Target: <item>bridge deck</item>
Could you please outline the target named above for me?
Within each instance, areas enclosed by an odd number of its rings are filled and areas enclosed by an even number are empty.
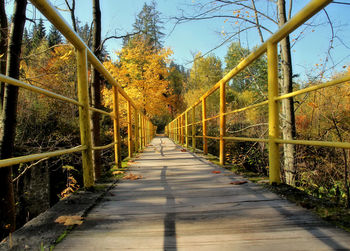
[[[127,249],[144,250],[270,250],[350,250],[350,234],[331,226],[315,217],[309,212],[252,183],[237,185],[229,184],[242,178],[211,164],[205,160],[190,153],[184,152],[167,138],[156,137],[151,144],[136,161],[131,169],[132,173],[144,176],[138,180],[123,180],[105,197],[103,201],[90,212],[83,225],[79,226],[58,245],[55,250],[122,250]],[[215,170],[222,172],[217,174],[211,172]]]

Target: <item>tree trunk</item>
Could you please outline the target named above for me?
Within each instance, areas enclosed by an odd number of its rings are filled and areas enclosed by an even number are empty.
[[[92,49],[96,57],[100,59],[101,55],[101,16],[100,5],[99,0],[93,0],[93,38]],[[91,90],[92,102],[92,106],[96,108],[101,108],[101,77],[99,73],[96,69],[92,68],[92,75],[91,77],[92,81]],[[92,112],[91,117],[92,142],[94,146],[100,146],[100,113]],[[93,155],[93,162],[95,174],[95,180],[99,179],[101,175],[101,154],[99,150],[94,150]]]
[[[292,66],[290,44],[290,40],[288,36],[280,42],[281,54],[282,79],[281,84],[281,93],[284,94],[290,92],[292,92],[293,88],[292,75]],[[295,127],[295,122],[294,105],[293,98],[292,98],[282,100],[282,131],[283,139],[294,139],[296,134]],[[296,170],[295,163],[295,146],[292,144],[285,144],[283,149],[284,151],[284,163],[283,168],[285,176],[285,182],[290,185],[295,185]],[[278,5],[279,27],[283,26],[287,22],[286,17],[285,0],[278,0]]]
[[[0,123],[0,159],[4,159],[12,157],[15,137],[16,117],[18,93],[18,87],[9,85],[6,84],[5,89],[3,110],[1,114]],[[24,26],[26,18],[25,14],[27,2],[27,0],[16,0],[14,4],[14,13],[10,36],[8,51],[6,75],[18,79],[19,77],[19,72],[21,48]],[[13,188],[12,179],[12,167],[7,167],[3,168],[0,168],[0,215],[1,239],[7,235],[15,229],[15,209]]]
[[[0,73],[5,75],[6,73],[6,69],[7,49],[8,29],[8,25],[6,13],[5,8],[5,0],[0,0]],[[0,115],[3,108],[4,92],[5,87],[4,83],[0,83]]]

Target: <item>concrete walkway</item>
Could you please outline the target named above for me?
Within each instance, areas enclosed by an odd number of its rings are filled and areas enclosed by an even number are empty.
[[[250,183],[239,185],[229,184],[233,181],[244,179],[211,164],[205,160],[188,152],[182,152],[180,148],[167,138],[156,137],[151,144],[136,161],[130,169],[133,174],[142,175],[143,179],[135,180],[124,180],[107,195],[104,200],[89,213],[84,224],[78,227],[71,233],[54,250],[205,250],[318,250],[350,250],[350,234],[331,226],[320,220],[305,209],[300,208],[270,192],[264,190],[257,185]],[[222,171],[215,174],[211,171]]]

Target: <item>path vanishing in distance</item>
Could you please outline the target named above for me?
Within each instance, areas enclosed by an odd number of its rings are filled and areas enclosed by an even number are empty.
[[[83,224],[77,227],[60,243],[56,246],[55,250],[208,250],[220,251],[225,250],[283,250],[287,251],[294,250],[350,250],[350,234],[321,220],[310,212],[289,202],[253,183],[238,185],[229,184],[232,182],[245,180],[243,178],[210,163],[203,158],[188,152],[182,152],[181,148],[165,137],[156,137],[129,169],[131,173],[144,176],[138,180],[123,180],[114,187],[95,208],[90,211]],[[211,171],[221,171],[216,173]]]

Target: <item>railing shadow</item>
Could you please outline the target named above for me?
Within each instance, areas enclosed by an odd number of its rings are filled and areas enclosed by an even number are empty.
[[[166,214],[164,218],[164,238],[163,249],[166,250],[177,250],[176,231],[176,213],[170,210],[174,210],[175,206],[175,198],[172,192],[172,190],[167,181],[166,174],[168,166],[164,166],[161,172],[161,182],[166,192],[166,207],[170,209]]]

